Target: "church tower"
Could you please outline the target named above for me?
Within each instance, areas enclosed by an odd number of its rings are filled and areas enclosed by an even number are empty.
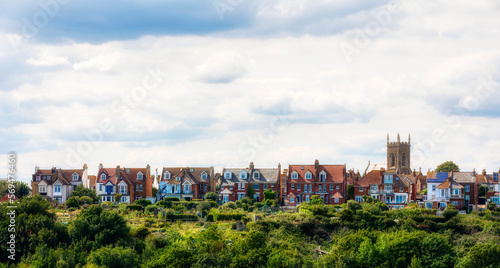
[[[400,139],[399,133],[398,133],[396,142],[389,142],[389,134],[387,134],[387,172],[393,172],[397,174],[411,174],[410,161],[410,150],[411,152],[410,134],[408,137],[408,142],[401,142]]]

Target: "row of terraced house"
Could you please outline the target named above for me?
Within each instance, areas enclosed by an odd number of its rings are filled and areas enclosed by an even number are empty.
[[[271,189],[276,192],[283,206],[293,207],[303,202],[308,202],[314,195],[318,195],[325,204],[341,204],[347,202],[347,185],[353,185],[354,191],[353,199],[361,202],[366,195],[385,203],[392,208],[401,208],[413,202],[419,203],[429,209],[443,209],[451,204],[460,209],[474,210],[489,201],[499,204],[499,194],[498,172],[487,174],[485,170],[480,173],[472,172],[434,172],[429,170],[426,174],[410,169],[410,136],[407,142],[402,142],[398,133],[397,142],[390,142],[387,138],[387,162],[383,164],[369,164],[362,174],[352,169],[347,170],[346,164],[322,164],[317,160],[310,164],[290,164],[283,171],[280,163],[275,167],[256,167],[252,161],[248,167],[234,168],[222,168],[221,173],[215,173],[214,167],[164,167],[160,174],[157,169],[153,175],[149,164],[144,168],[127,168],[118,166],[114,168],[106,168],[99,164],[97,175],[88,175],[88,168],[85,164],[82,169],[41,169],[36,166],[32,181],[32,192],[60,202],[65,202],[77,185],[81,184],[85,187],[92,189],[100,196],[102,201],[113,201],[116,193],[121,194],[121,203],[132,203],[136,200],[147,199],[156,202],[167,197],[174,197],[187,200],[202,199],[207,192],[217,192],[220,203],[239,200],[247,196],[249,192],[254,192],[252,198],[259,201],[264,199],[264,191]],[[485,185],[488,189],[487,196],[479,197],[479,187]],[[153,188],[159,189],[153,198]],[[426,194],[422,194],[426,188]]]

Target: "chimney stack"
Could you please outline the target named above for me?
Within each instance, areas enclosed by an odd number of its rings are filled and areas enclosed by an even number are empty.
[[[254,162],[253,161],[251,162],[250,163],[249,167],[251,172],[252,171],[254,170]]]
[[[39,171],[39,167],[37,164],[35,167],[35,174]]]
[[[115,174],[116,178],[120,178],[120,172],[121,174],[120,170],[120,167],[121,166],[117,165]]]

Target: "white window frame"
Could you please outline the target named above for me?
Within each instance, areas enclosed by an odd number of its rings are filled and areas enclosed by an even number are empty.
[[[73,174],[73,181],[78,181],[78,179],[79,175],[75,172]]]
[[[240,171],[239,175],[240,179],[245,180],[247,179],[247,172],[245,171]]]
[[[307,171],[305,175],[305,179],[309,179],[308,180],[312,179],[312,173],[309,171]]]
[[[54,185],[54,194],[58,193],[62,193],[62,189],[61,185]],[[59,190],[59,191],[56,190],[58,186]]]
[[[291,175],[291,179],[298,179],[298,173],[295,171],[293,171]]]
[[[224,178],[227,179],[231,179],[231,172],[230,171],[226,171],[224,174]]]
[[[260,173],[259,172],[255,172],[254,175],[254,179],[259,179],[260,177]]]
[[[143,180],[143,176],[144,177],[142,172],[139,172],[137,175],[137,179],[139,180]]]
[[[204,170],[201,175],[201,179],[202,179],[206,180],[207,178],[207,174]]]
[[[101,180],[106,180],[106,176],[107,177],[105,173],[102,173],[100,177]]]
[[[170,177],[170,172],[166,171],[164,175],[164,179],[169,180],[171,176]]]
[[[39,193],[46,193],[47,191],[46,190],[46,186],[44,185],[39,185]]]

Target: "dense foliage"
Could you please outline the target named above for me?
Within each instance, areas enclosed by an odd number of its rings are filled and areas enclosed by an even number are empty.
[[[441,216],[436,216],[436,211],[423,209],[415,205],[402,210],[389,210],[385,204],[369,198],[362,203],[351,200],[340,206],[325,205],[316,195],[310,202],[301,204],[297,212],[286,213],[278,210],[263,213],[264,204],[248,199],[227,203],[219,207],[212,206],[212,201],[167,201],[175,204],[170,208],[165,208],[165,202],[149,205],[142,212],[142,205],[100,205],[82,206],[77,215],[66,225],[58,219],[68,213],[59,209],[55,210],[40,196],[21,199],[16,209],[16,261],[9,264],[7,246],[9,232],[2,232],[0,236],[2,251],[0,267],[125,267],[497,267],[500,262],[500,221],[495,210],[461,216],[455,208],[446,209]],[[9,220],[7,205],[0,205],[0,228],[7,231]],[[154,218],[152,212],[161,205],[167,213]],[[138,206],[141,210],[131,210],[130,206]]]
[[[459,172],[460,170],[459,166],[452,161],[446,161],[437,166],[435,171],[438,172],[453,172],[451,171]]]

